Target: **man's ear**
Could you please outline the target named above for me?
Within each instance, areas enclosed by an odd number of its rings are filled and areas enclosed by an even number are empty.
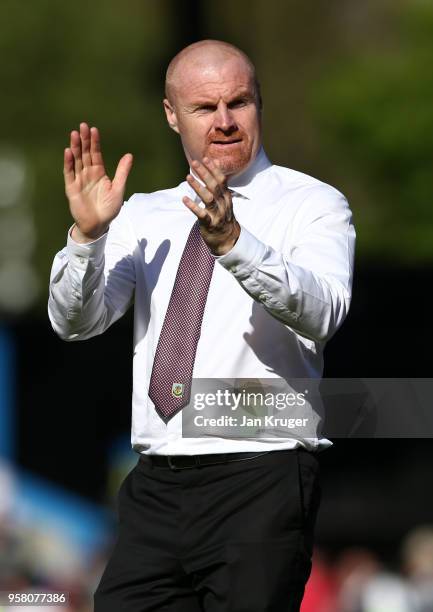
[[[179,133],[178,124],[176,113],[174,108],[171,104],[167,98],[163,99],[163,103],[167,119],[169,126],[177,133]]]

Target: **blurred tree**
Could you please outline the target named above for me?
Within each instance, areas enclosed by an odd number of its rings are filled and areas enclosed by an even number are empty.
[[[179,40],[175,13],[170,0],[150,1],[132,0],[122,3],[116,1],[59,3],[54,0],[42,0],[24,5],[8,0],[3,0],[0,10],[1,35],[0,39],[2,96],[0,102],[2,125],[0,144],[3,157],[21,155],[35,181],[30,204],[35,218],[37,246],[34,264],[41,280],[40,305],[45,310],[48,275],[54,253],[64,246],[71,220],[64,192],[62,171],[63,149],[68,143],[70,130],[76,129],[81,120],[100,127],[104,156],[108,172],[112,174],[121,155],[129,150],[135,155],[135,162],[127,187],[127,197],[137,191],[150,191],[176,183],[183,178],[186,168],[176,136],[167,126],[162,106],[164,75],[168,59],[177,51]]]
[[[167,187],[183,179],[186,168],[178,138],[167,128],[161,104],[166,63],[183,45],[203,36],[233,41],[250,54],[257,65],[264,95],[265,145],[273,161],[314,175],[344,191],[352,204],[358,231],[358,260],[376,256],[404,262],[431,262],[433,253],[430,205],[433,149],[433,79],[430,72],[433,56],[433,4],[424,0],[364,0],[314,0],[254,0],[179,3],[174,0],[139,0],[62,3],[46,0],[25,4],[4,0],[0,6],[0,38],[2,95],[0,102],[1,125],[0,148],[4,173],[8,167],[8,156],[18,161],[28,183],[21,199],[28,229],[33,227],[34,252],[26,248],[39,278],[41,311],[45,309],[47,281],[53,255],[63,244],[71,220],[63,192],[62,150],[68,143],[69,131],[85,120],[100,127],[108,171],[112,173],[120,156],[128,150],[135,154],[135,163],[127,187],[127,194]]]
[[[352,45],[346,56],[341,56],[320,80],[311,83],[310,92],[311,108],[322,137],[323,147],[332,152],[330,163],[340,166],[340,172],[355,184],[364,184],[356,204],[360,254],[401,262],[433,262],[432,184],[433,150],[433,4],[420,0],[410,2],[397,3],[390,12],[392,18],[384,27],[381,38],[368,45]]]
[[[309,173],[333,184],[347,195],[354,210],[358,236],[358,259],[363,260],[378,257],[402,263],[431,262],[433,258],[432,196],[433,138],[433,81],[431,67],[433,63],[433,5],[425,0],[342,1],[258,0],[253,3],[243,0],[233,3],[222,0],[208,5],[208,29],[240,46],[250,53],[258,68],[264,99],[265,145],[273,161]]]

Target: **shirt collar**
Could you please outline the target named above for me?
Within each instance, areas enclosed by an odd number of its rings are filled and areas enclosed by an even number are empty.
[[[240,174],[228,179],[227,185],[234,194],[237,194],[247,199],[251,199],[253,196],[257,196],[261,192],[266,172],[272,165],[263,148],[261,147],[255,159],[247,169]],[[192,192],[193,198],[197,195],[187,183],[188,190]],[[190,173],[194,175],[201,184],[202,182],[193,172],[190,167]]]
[[[228,180],[228,187],[233,191],[249,199],[258,195],[262,188],[264,176],[266,172],[272,165],[263,148],[261,147],[255,159],[249,167],[242,173]]]

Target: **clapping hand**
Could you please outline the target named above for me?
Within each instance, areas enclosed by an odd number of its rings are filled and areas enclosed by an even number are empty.
[[[192,161],[191,166],[203,183],[203,185],[191,175],[187,175],[187,181],[205,205],[204,209],[186,196],[181,200],[199,219],[201,235],[214,255],[224,255],[234,246],[240,234],[240,225],[234,217],[231,194],[227,186],[226,178],[216,163],[209,158],[204,157],[201,164],[198,160]]]
[[[133,158],[131,154],[126,154],[119,160],[113,181],[107,176],[101,152],[99,130],[95,127],[90,128],[86,123],[81,123],[79,131],[71,131],[70,146],[64,150],[64,168],[65,190],[69,202],[70,210],[75,222],[72,234],[72,238],[78,242],[84,243],[92,241],[98,238],[106,232],[110,223],[118,214],[123,203],[123,199],[127,177],[132,166]]]

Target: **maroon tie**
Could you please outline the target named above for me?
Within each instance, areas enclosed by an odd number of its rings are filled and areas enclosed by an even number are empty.
[[[149,396],[162,420],[166,423],[189,402],[193,369],[197,346],[200,335],[204,310],[215,261],[200,234],[198,221],[196,221],[191,230],[182,255],[155,354],[149,389]]]

